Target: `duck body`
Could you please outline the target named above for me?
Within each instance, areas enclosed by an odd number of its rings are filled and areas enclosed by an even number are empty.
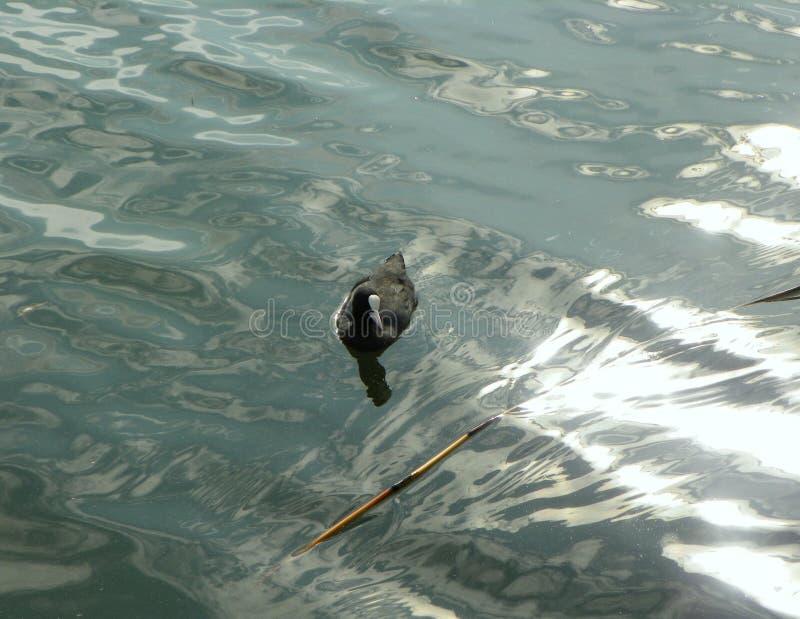
[[[338,310],[336,317],[336,328],[338,337],[348,348],[358,351],[383,351],[396,341],[411,322],[412,315],[417,306],[417,298],[414,285],[406,273],[403,255],[399,252],[390,256],[376,269],[369,275],[356,282]]]

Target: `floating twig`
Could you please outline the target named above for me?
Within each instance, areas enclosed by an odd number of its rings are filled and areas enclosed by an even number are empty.
[[[330,538],[391,496],[398,492],[418,479],[468,440],[510,412],[514,411],[518,407],[512,407],[483,421],[465,433],[422,465],[398,482],[387,488],[337,522],[320,535],[302,547],[293,552],[291,556],[296,557],[310,550],[320,543]]]
[[[774,302],[787,300],[800,299],[800,286],[793,288],[751,301],[742,306],[747,306],[764,302]]]

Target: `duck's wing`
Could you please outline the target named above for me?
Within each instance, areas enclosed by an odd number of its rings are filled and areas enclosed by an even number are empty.
[[[343,300],[336,312],[335,319],[337,327],[346,330],[350,322],[350,313],[349,306],[352,302],[353,293],[358,286],[369,280],[370,276],[366,275],[355,282],[351,289]]]
[[[417,306],[417,296],[414,285],[406,275],[396,278],[398,288],[395,302],[401,322],[405,327],[410,323],[411,317]]]

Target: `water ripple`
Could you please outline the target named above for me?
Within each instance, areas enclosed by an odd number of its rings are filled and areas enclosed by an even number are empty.
[[[178,0],[140,0],[129,4],[40,8],[13,1],[0,10],[0,321],[0,382],[7,397],[0,407],[0,507],[4,610],[14,616],[110,615],[195,617],[284,615],[399,616],[796,616],[799,473],[792,437],[797,436],[797,328],[793,304],[736,307],[792,277],[797,247],[798,132],[786,68],[796,66],[797,12],[786,6],[735,7],[624,0],[564,7],[543,3],[492,15],[476,7],[303,3],[233,8]],[[382,410],[367,400],[355,365],[325,323],[353,281],[399,247],[405,254],[421,300],[409,334],[381,358],[393,396]],[[484,417],[522,401],[523,409],[471,441],[407,491],[312,552],[289,560],[292,551]]]

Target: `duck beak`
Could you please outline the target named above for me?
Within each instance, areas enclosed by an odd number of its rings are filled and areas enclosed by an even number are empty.
[[[373,294],[368,297],[368,301],[370,308],[369,315],[375,324],[377,328],[378,334],[382,334],[382,321],[379,313],[380,305],[380,298],[377,294]]]
[[[382,322],[378,312],[374,311],[370,311],[370,317],[373,321],[377,327],[378,333],[381,333],[382,329]]]

